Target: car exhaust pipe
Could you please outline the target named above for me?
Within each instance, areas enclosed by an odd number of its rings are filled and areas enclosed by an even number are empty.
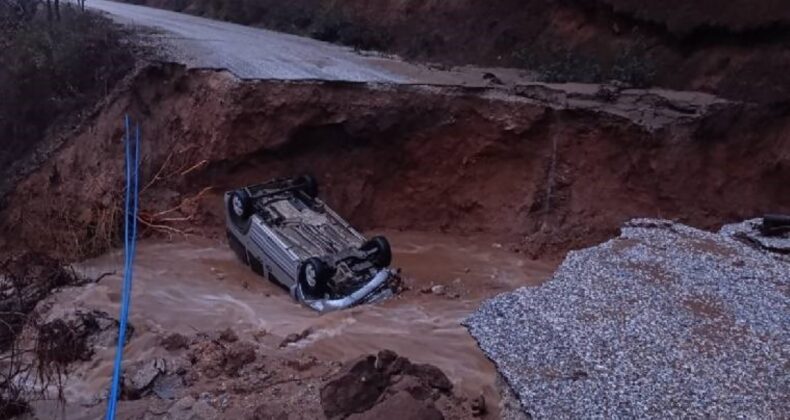
[[[343,298],[330,300],[322,299],[308,299],[297,285],[296,292],[298,299],[306,305],[319,312],[324,313],[337,310],[345,309],[358,303],[371,295],[385,284],[393,274],[390,269],[383,269],[374,276],[372,280],[356,291],[349,295]]]

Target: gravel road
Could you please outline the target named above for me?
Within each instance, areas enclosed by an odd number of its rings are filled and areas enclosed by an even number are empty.
[[[626,224],[620,237],[593,248],[571,252],[550,281],[537,288],[523,288],[487,301],[464,323],[518,395],[524,409],[537,419],[616,418],[785,418],[790,409],[790,374],[786,369],[790,360],[790,307],[787,292],[790,281],[790,262],[784,254],[767,252],[758,244],[741,240],[731,232],[750,230],[745,224],[723,229],[722,234],[710,233],[667,221],[640,219]]]
[[[395,59],[372,54],[360,54],[349,48],[302,37],[164,10],[105,0],[88,0],[86,7],[105,13],[118,22],[146,27],[156,30],[150,35],[170,58],[194,68],[208,68],[225,69],[244,79],[320,80],[404,84],[421,84],[485,86],[489,84],[482,76],[488,70],[468,68],[459,71],[441,71]],[[498,69],[497,76],[506,81],[517,76],[514,70]]]

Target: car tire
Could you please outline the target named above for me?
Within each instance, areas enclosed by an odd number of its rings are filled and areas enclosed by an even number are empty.
[[[318,184],[316,180],[313,176],[309,175],[301,175],[297,180],[298,183],[302,185],[302,191],[307,195],[312,198],[316,198],[318,195]]]
[[[231,220],[236,227],[243,233],[247,233],[250,225],[250,217],[252,213],[252,200],[249,194],[246,190],[235,190],[230,196],[227,204],[228,208],[227,210]]]
[[[316,299],[323,298],[329,287],[329,282],[334,274],[331,268],[319,258],[312,257],[303,262],[300,268],[298,279],[300,288],[306,297]]]
[[[387,239],[382,236],[376,236],[364,243],[361,248],[364,251],[368,251],[375,250],[372,261],[377,268],[384,268],[389,266],[392,261],[392,254],[390,245]]]

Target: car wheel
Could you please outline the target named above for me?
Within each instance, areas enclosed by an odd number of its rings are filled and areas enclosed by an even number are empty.
[[[316,180],[313,176],[309,175],[303,175],[298,178],[297,182],[302,185],[302,189],[309,197],[314,198],[318,196],[318,185]]]
[[[307,297],[314,298],[322,298],[328,290],[329,282],[334,273],[321,259],[313,257],[306,260],[299,269],[299,284],[303,292]]]
[[[376,267],[381,268],[387,267],[391,264],[392,258],[391,248],[387,239],[382,236],[376,236],[364,243],[361,248],[364,251],[374,251],[372,262]]]
[[[246,190],[237,190],[232,193],[228,202],[228,213],[232,222],[245,234],[249,228],[250,220],[250,216],[252,212],[252,200],[249,194]]]

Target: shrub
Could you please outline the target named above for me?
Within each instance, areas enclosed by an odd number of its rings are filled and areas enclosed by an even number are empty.
[[[625,48],[619,52],[609,73],[609,79],[623,82],[630,86],[638,88],[644,88],[653,84],[656,74],[655,64],[652,59],[648,56],[648,49],[643,40],[641,40],[636,43]]]
[[[66,4],[61,6],[60,21],[49,22],[39,13],[27,22],[16,21],[16,25],[3,27],[4,32],[0,36],[5,42],[4,48],[0,49],[0,154],[0,169],[29,152],[43,138],[46,131],[55,121],[65,121],[76,116],[79,112],[105,94],[114,83],[130,70],[133,64],[133,54],[124,41],[126,34],[107,19],[91,13],[83,12],[73,6]]]
[[[653,82],[656,74],[654,63],[649,57],[643,41],[640,41],[621,50],[614,58],[611,65],[607,66],[601,61],[578,50],[562,47],[530,47],[516,51],[513,55],[520,66],[535,71],[541,81],[552,83],[577,82],[586,83],[597,83],[613,80],[617,80],[633,87],[647,87]]]
[[[528,68],[537,72],[541,81],[552,83],[576,82],[593,83],[602,81],[602,71],[601,66],[596,60],[577,51],[564,47],[548,47],[546,48],[525,48],[514,53],[514,57],[521,66]]]
[[[392,35],[355,21],[347,16],[343,13],[333,8],[328,8],[322,13],[316,16],[310,36],[323,41],[341,44],[361,50],[385,50],[392,44]]]

